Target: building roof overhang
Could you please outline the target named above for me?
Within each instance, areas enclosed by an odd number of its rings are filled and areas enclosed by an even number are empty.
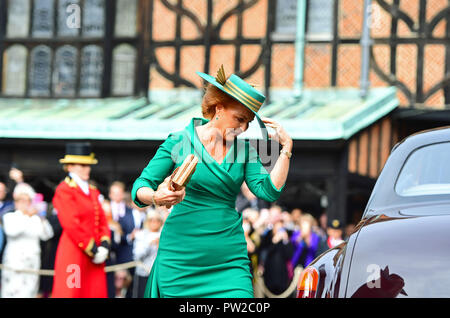
[[[169,133],[184,128],[192,117],[201,117],[201,90],[178,89],[166,91],[151,91],[150,102],[144,97],[136,97],[95,99],[36,99],[0,98],[0,138],[118,140],[165,140]],[[366,98],[361,98],[358,88],[338,88],[306,89],[300,97],[295,98],[289,90],[271,90],[271,102],[261,107],[260,114],[265,117],[271,117],[282,124],[294,140],[347,140],[359,131],[369,126],[395,109],[399,104],[394,86],[371,88]],[[255,120],[243,137],[254,138],[261,137]]]

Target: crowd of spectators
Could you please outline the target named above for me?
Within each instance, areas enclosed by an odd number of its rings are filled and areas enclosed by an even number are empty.
[[[0,285],[0,297],[5,298],[19,297],[23,298],[50,297],[53,283],[53,275],[48,273],[54,268],[55,256],[62,230],[56,211],[52,206],[51,202],[44,202],[42,194],[36,193],[32,186],[24,181],[22,172],[14,167],[10,172],[8,181],[0,183],[0,265],[2,263]],[[116,267],[112,270],[107,272],[108,298],[138,298],[143,297],[147,278],[157,253],[160,232],[169,210],[164,207],[154,207],[140,208],[131,202],[130,194],[126,190],[125,184],[119,181],[111,182],[107,192],[99,198],[111,232],[111,247],[106,266]]]
[[[317,218],[299,208],[286,210],[276,204],[270,204],[255,197],[244,184],[236,202],[236,210],[242,214],[244,235],[246,240],[252,275],[261,277],[267,289],[274,294],[281,294],[287,289],[293,278],[295,267],[304,268],[323,252],[341,243],[345,237],[345,232],[338,220],[328,220],[325,212]],[[20,170],[14,168],[10,174],[10,181],[6,184],[0,181],[0,251],[3,267],[1,274],[0,292],[2,297],[51,297],[52,276],[38,273],[39,269],[52,270],[58,243],[62,230],[57,217],[57,212],[52,208],[51,203],[43,201],[43,197],[24,181]],[[108,298],[143,298],[147,279],[158,249],[159,235],[170,210],[164,207],[155,207],[138,208],[131,200],[124,183],[116,181],[109,186],[108,191],[100,198],[111,232],[112,245],[106,266],[118,265],[117,269],[107,272]]]
[[[294,276],[294,270],[297,266],[302,269],[309,265],[320,254],[342,243],[347,233],[351,233],[351,225],[345,230],[339,220],[328,220],[325,210],[317,219],[311,214],[299,208],[287,210],[276,204],[270,205],[254,196],[244,184],[238,197],[236,209],[243,215],[243,225],[249,257],[251,261],[251,271],[254,277],[257,272],[263,279],[265,286],[272,294],[279,295],[287,290]],[[294,292],[291,296],[296,296]]]

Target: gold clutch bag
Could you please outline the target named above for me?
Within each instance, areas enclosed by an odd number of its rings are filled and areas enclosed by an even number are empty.
[[[187,185],[193,173],[195,172],[196,166],[198,162],[198,158],[192,154],[191,154],[186,157],[181,166],[177,167],[173,172],[170,178],[170,187],[175,191],[179,190]]]

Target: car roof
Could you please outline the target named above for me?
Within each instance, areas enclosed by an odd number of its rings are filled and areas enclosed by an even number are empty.
[[[405,148],[411,147],[418,148],[420,148],[416,146],[423,146],[432,143],[449,141],[450,137],[450,125],[421,131],[420,131],[410,135],[405,138],[394,146],[391,153],[401,145],[406,143]]]
[[[446,142],[450,142],[450,126],[447,126],[423,131],[410,135],[394,146],[388,159],[383,169],[378,178],[368,202],[364,215],[369,214],[375,214],[382,213],[383,209],[391,208],[394,206],[413,205],[422,204],[427,202],[446,201],[450,202],[450,195],[446,194],[410,196],[409,197],[399,196],[394,189],[397,179],[404,164],[409,156],[416,150],[425,146]]]

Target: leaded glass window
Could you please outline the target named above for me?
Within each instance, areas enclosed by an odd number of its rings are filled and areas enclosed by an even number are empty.
[[[82,31],[84,37],[100,37],[104,36],[105,26],[105,11],[104,0],[85,0],[84,3],[82,25]]]
[[[117,0],[116,8],[115,29],[115,37],[132,37],[136,35],[136,26],[137,4],[137,0]]]
[[[35,0],[33,9],[32,30],[32,36],[38,38],[49,38],[53,36],[54,26],[54,0]]]
[[[58,36],[69,36],[73,37],[79,35],[80,23],[81,17],[80,0],[58,0],[58,7],[57,28],[57,32]]]
[[[8,48],[5,53],[4,56],[3,81],[3,94],[10,96],[21,96],[25,94],[26,86],[26,76],[27,52],[26,48],[22,45],[17,44]]]
[[[328,0],[316,0],[314,1],[310,1],[308,5],[307,30],[307,34],[309,38],[331,39],[333,30],[333,10],[332,1]]]
[[[144,48],[143,35],[146,26],[145,15],[137,14],[144,8],[149,9],[149,2],[145,0],[0,0],[0,8],[6,9],[2,16],[6,19],[4,28],[0,28],[0,38],[4,40],[0,48],[0,97],[67,98],[86,98],[114,96],[147,95],[148,83],[145,76],[138,76],[136,66],[142,62]]]
[[[295,35],[296,31],[296,22],[297,4],[297,0],[278,0],[276,4],[276,8],[275,31],[278,34],[284,34]]]
[[[127,44],[123,44],[116,47],[113,52],[113,74],[112,91],[113,95],[129,95],[133,94],[134,88],[134,75],[135,71],[136,49]]]
[[[71,97],[75,96],[76,92],[77,59],[77,51],[75,47],[67,45],[57,49],[55,56],[55,61],[53,73],[53,92],[55,96],[60,97]]]
[[[99,97],[101,94],[102,86],[103,60],[103,52],[101,47],[94,45],[90,45],[83,48],[82,52],[81,63],[80,90],[80,95],[84,97]]]
[[[30,67],[29,72],[29,91],[31,96],[36,97],[46,97],[50,96],[51,71],[51,67],[52,51],[48,46],[40,45],[36,47],[31,51]]]
[[[15,37],[20,38],[28,36],[29,28],[30,4],[30,0],[8,0],[7,28],[6,34],[8,38],[13,38]]]

